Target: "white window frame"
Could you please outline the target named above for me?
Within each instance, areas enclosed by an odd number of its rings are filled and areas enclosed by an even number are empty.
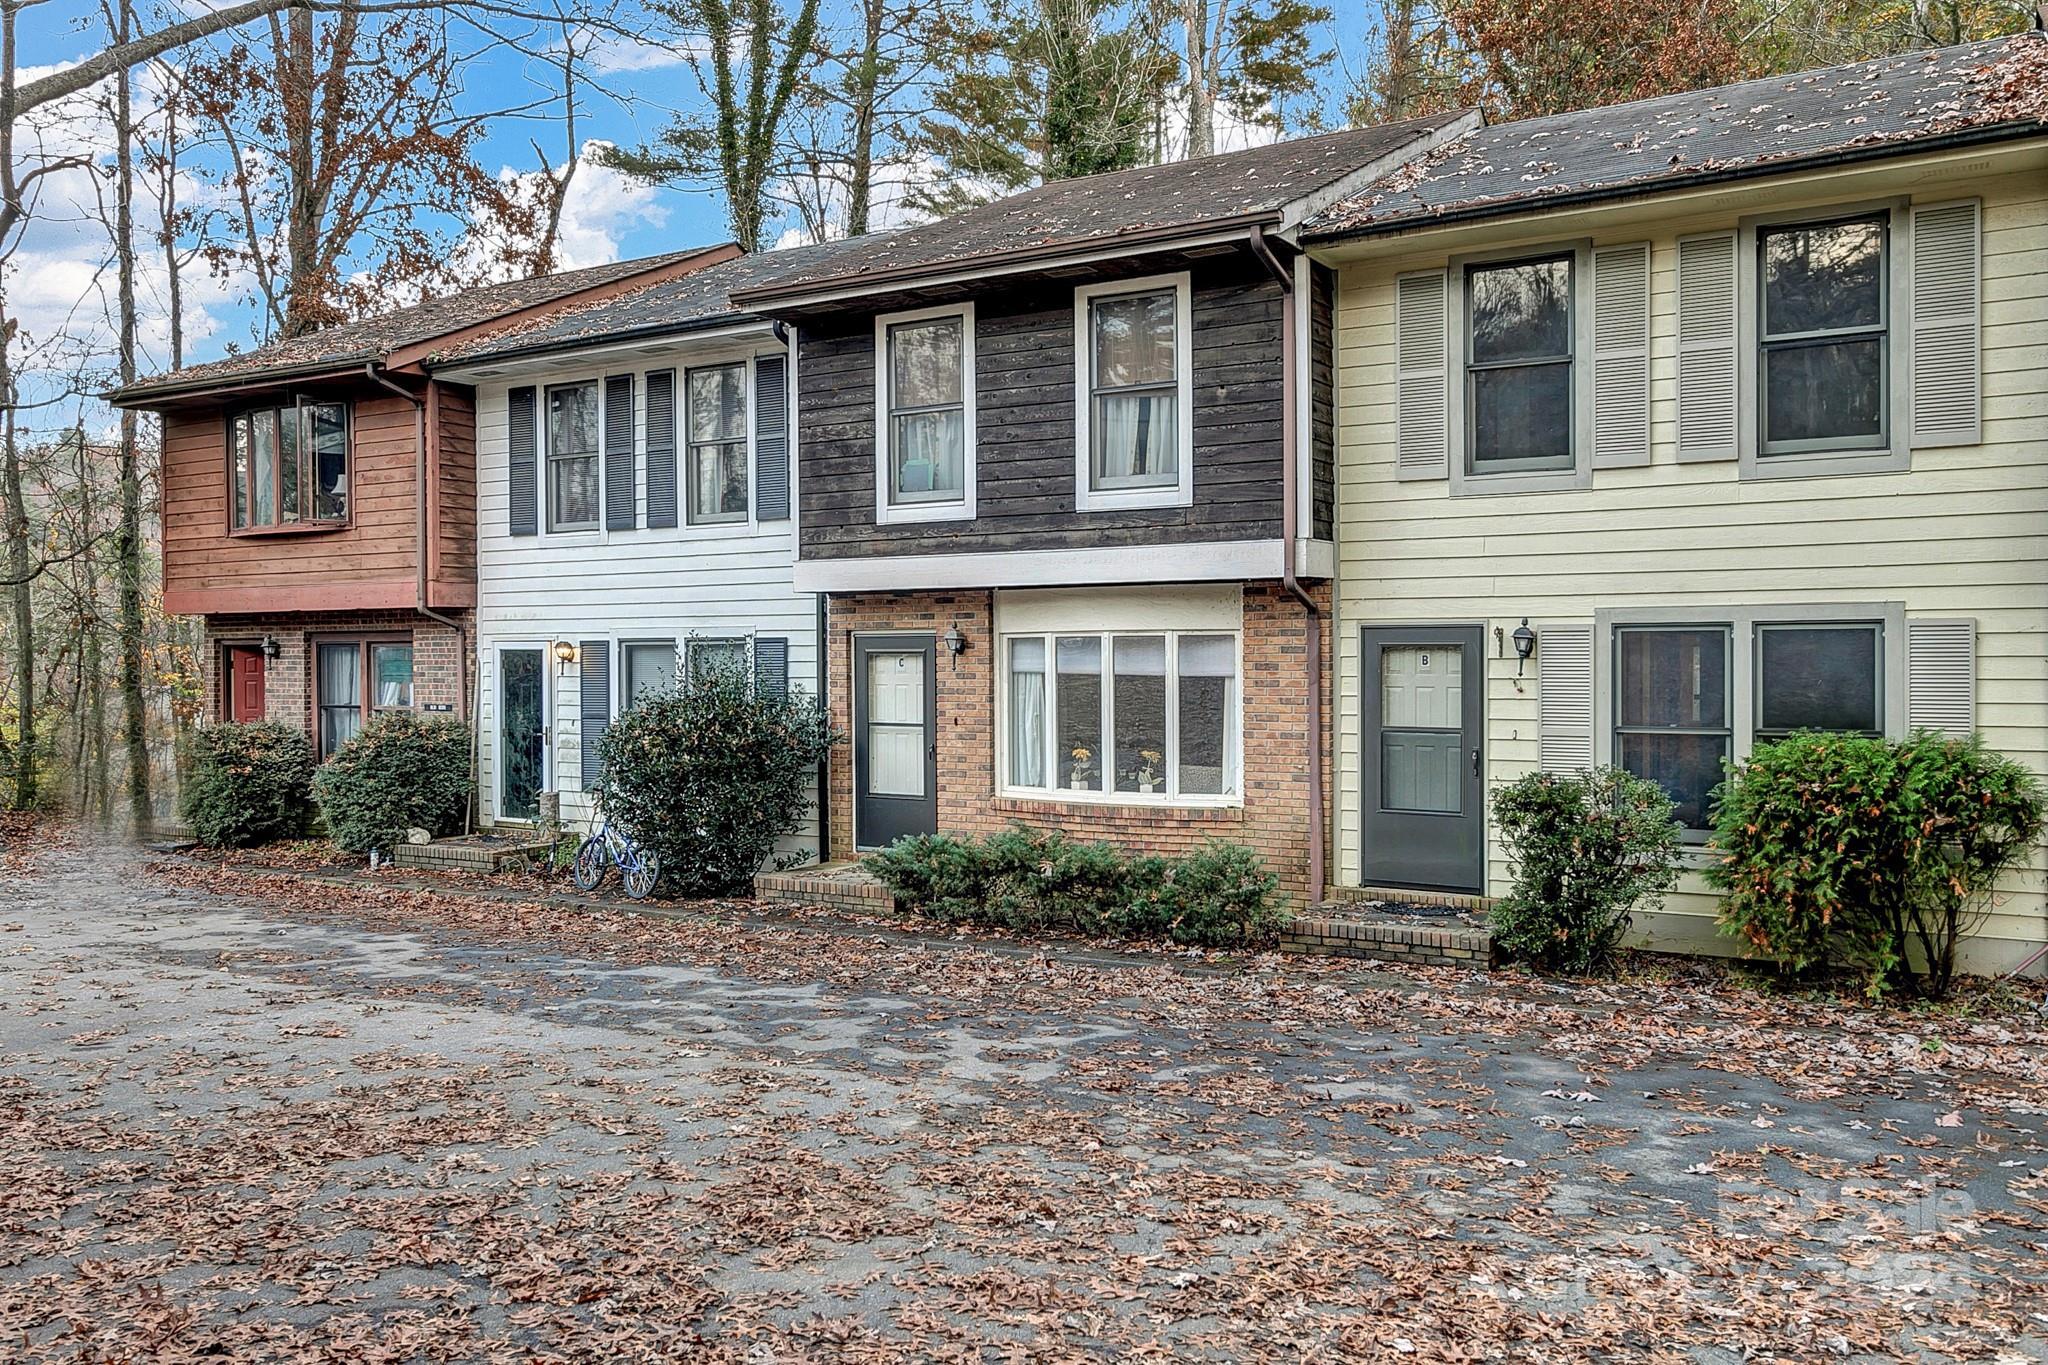
[[[541,386],[538,419],[539,430],[541,493],[544,506],[543,524],[547,535],[586,535],[602,533],[605,527],[604,504],[604,456],[606,440],[604,390],[605,374],[546,382]],[[589,522],[563,523],[558,520],[553,469],[557,457],[552,444],[553,433],[549,410],[552,396],[556,391],[588,387],[592,392],[597,414],[596,447],[590,454],[597,472],[598,495],[595,519]]]
[[[681,528],[704,531],[752,530],[756,521],[755,499],[757,488],[754,354],[702,358],[696,362],[677,366],[679,387],[677,449]],[[689,376],[695,372],[728,368],[739,368],[744,410],[741,440],[745,447],[746,507],[743,512],[699,517],[694,502],[693,442],[690,438]]]
[[[875,320],[875,375],[876,523],[882,525],[973,519],[976,514],[977,467],[975,305],[972,301],[878,315]],[[892,481],[889,444],[891,429],[891,379],[890,329],[896,325],[947,318],[959,318],[962,332],[963,484],[962,497],[899,503],[891,502]]]
[[[1185,271],[1078,286],[1074,294],[1076,508],[1080,512],[1191,506],[1193,502],[1194,423],[1191,299],[1191,275]],[[1157,292],[1171,288],[1176,300],[1175,366],[1178,402],[1177,419],[1176,482],[1155,487],[1093,490],[1091,441],[1093,348],[1092,305],[1096,299]]]
[[[668,648],[674,658],[676,670],[680,670],[683,660],[682,642],[672,637],[634,636],[614,640],[612,648],[618,693],[615,703],[614,716],[622,715],[636,703],[631,693],[631,671],[627,663],[627,656],[632,650],[650,648]]]
[[[997,636],[996,764],[998,793],[1009,798],[1087,805],[1229,809],[1243,806],[1246,782],[1243,747],[1245,676],[1242,628],[1191,626],[1168,628],[1068,628],[1016,630]],[[1059,639],[1096,638],[1101,646],[1100,746],[1114,758],[1114,641],[1120,637],[1165,637],[1167,691],[1161,790],[1151,794],[1114,791],[1114,779],[1104,764],[1107,789],[1079,791],[1056,785],[1058,734],[1056,643]],[[1233,792],[1221,794],[1179,794],[1179,643],[1183,637],[1230,637],[1234,646],[1235,708],[1226,718],[1226,771],[1236,779]],[[1044,641],[1046,726],[1046,787],[1022,787],[1010,782],[1009,726],[1011,642],[1024,638]]]
[[[692,634],[679,644],[678,663],[681,685],[686,687],[695,682],[696,656],[700,649],[707,647],[735,646],[740,650],[745,665],[751,669],[753,662],[753,634],[704,636]]]
[[[1447,318],[1446,390],[1450,493],[1454,496],[1510,494],[1590,488],[1592,484],[1593,416],[1593,275],[1591,238],[1535,243],[1451,257],[1446,268]],[[1571,258],[1572,463],[1568,468],[1471,473],[1467,387],[1470,346],[1465,280],[1469,268],[1562,257]]]
[[[1595,614],[1595,762],[1618,766],[1619,757],[1615,741],[1616,627],[1728,627],[1730,634],[1728,721],[1730,732],[1730,760],[1740,765],[1754,749],[1760,677],[1759,626],[1875,624],[1880,627],[1879,707],[1883,735],[1895,738],[1906,733],[1905,614],[1900,602],[1840,602],[1736,607],[1638,607],[1598,609]],[[1704,843],[1704,832],[1686,831],[1688,844]]]
[[[1737,225],[1736,273],[1739,411],[1746,414],[1738,427],[1738,473],[1742,480],[1901,472],[1911,469],[1911,230],[1909,201],[1899,197],[1783,210],[1742,218]],[[1763,284],[1758,250],[1761,229],[1816,224],[1881,215],[1886,217],[1885,272],[1884,443],[1763,454],[1762,357]]]

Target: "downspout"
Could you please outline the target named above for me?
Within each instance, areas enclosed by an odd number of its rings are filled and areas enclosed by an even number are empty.
[[[1284,590],[1301,603],[1304,611],[1308,699],[1307,768],[1309,787],[1309,906],[1320,904],[1326,889],[1326,818],[1324,796],[1322,626],[1321,611],[1297,578],[1297,555],[1299,487],[1297,411],[1298,370],[1295,342],[1297,300],[1292,273],[1277,259],[1259,226],[1252,227],[1248,243],[1253,254],[1276,281],[1282,294],[1282,402],[1283,512],[1282,581]]]
[[[452,630],[457,636],[458,701],[469,736],[471,777],[476,771],[478,740],[475,718],[476,709],[469,701],[469,641],[466,626],[459,620],[432,609],[429,604],[428,549],[429,533],[427,444],[428,430],[426,398],[392,381],[381,370],[378,360],[365,363],[365,377],[409,401],[415,408],[415,460],[416,543],[415,612]],[[465,814],[464,834],[473,829],[475,808],[475,783],[473,779]]]
[[[829,752],[819,762],[815,778],[817,794],[817,861],[821,866],[831,859],[831,757]],[[827,604],[825,593],[814,593],[814,649],[815,697],[820,708],[826,708],[828,679]],[[788,441],[793,553],[800,556],[800,509],[798,501],[796,424],[791,419],[786,437]],[[793,389],[797,379],[791,332],[781,319],[770,319],[771,335],[790,357],[785,370],[785,382]]]

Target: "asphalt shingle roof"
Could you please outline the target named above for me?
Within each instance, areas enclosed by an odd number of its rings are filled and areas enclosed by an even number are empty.
[[[1315,215],[1303,227],[1306,237],[1325,239],[1413,226],[1419,221],[1528,210],[1547,198],[1621,195],[1704,177],[1770,173],[1793,163],[1973,130],[2048,130],[2048,35],[2025,34],[1486,127],[1440,148]]]
[[[742,256],[683,276],[660,280],[495,330],[431,355],[428,366],[435,368],[507,355],[571,349],[617,337],[681,332],[747,320],[756,316],[733,303],[732,294],[788,271],[815,268],[836,258],[871,250],[881,238],[873,236]]]
[[[1056,253],[1162,229],[1191,229],[1278,210],[1425,138],[1464,114],[1453,112],[1390,124],[1302,138],[1253,149],[1048,183],[926,224],[867,239],[868,249],[804,264],[762,285],[776,295],[817,288],[857,287],[865,281],[973,263],[979,257],[1025,251]]]
[[[111,396],[127,403],[161,392],[184,391],[217,382],[223,385],[273,374],[296,373],[380,359],[401,348],[413,346],[585,290],[682,261],[707,249],[696,248],[472,289],[375,316],[332,326],[299,338],[276,342],[258,349],[140,380]]]

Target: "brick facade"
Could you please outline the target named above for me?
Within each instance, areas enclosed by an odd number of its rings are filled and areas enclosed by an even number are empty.
[[[206,617],[206,652],[204,661],[205,715],[210,721],[224,718],[224,648],[230,644],[255,645],[267,637],[277,640],[280,653],[266,663],[264,682],[265,718],[311,733],[313,727],[314,643],[326,637],[381,635],[409,637],[414,651],[414,705],[448,709],[434,712],[460,718],[468,713],[460,692],[464,671],[461,665],[462,637],[444,625],[406,610],[349,613],[299,613],[284,615],[215,615]],[[473,665],[467,672],[473,690],[475,671]],[[465,613],[444,613],[465,621]]]
[[[937,805],[940,831],[975,836],[997,833],[1016,822],[1164,854],[1183,852],[1215,837],[1255,848],[1296,895],[1307,889],[1309,823],[1304,609],[1275,581],[1243,585],[1243,805],[1236,807],[1129,806],[1003,796],[997,793],[995,763],[996,659],[993,591],[984,589],[831,595],[827,603],[828,702],[835,727],[852,734],[852,640],[857,633],[916,632],[942,637],[956,626],[969,643],[957,658],[941,645],[937,653]],[[853,851],[853,756],[851,743],[835,748],[831,765],[831,846],[837,852]],[[1324,753],[1328,752],[1330,645],[1327,584],[1309,587],[1324,613]],[[1325,770],[1325,811],[1330,811],[1330,782]]]

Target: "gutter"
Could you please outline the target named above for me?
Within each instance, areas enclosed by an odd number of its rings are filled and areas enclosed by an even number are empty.
[[[464,834],[468,834],[473,826],[478,735],[475,708],[470,702],[469,637],[465,623],[432,609],[429,604],[428,549],[429,535],[427,445],[428,434],[427,399],[386,377],[378,360],[370,360],[364,365],[364,377],[409,401],[415,408],[416,593],[415,612],[452,630],[457,636],[458,702],[470,738],[471,791],[465,810]],[[428,393],[437,393],[436,381],[429,380]]]
[[[1552,212],[1556,209],[1658,196],[1672,192],[1941,151],[2048,136],[2048,123],[1995,124],[1917,139],[1896,139],[1799,157],[1716,168],[1557,193],[1533,193],[1430,212],[1411,213],[1360,227],[1302,231],[1303,246],[1319,248],[1473,222]]]
[[[1297,299],[1292,273],[1276,258],[1261,228],[1253,227],[1248,244],[1252,253],[1279,284],[1282,297],[1282,410],[1283,508],[1282,579],[1284,590],[1303,605],[1309,721],[1307,729],[1307,770],[1309,786],[1309,906],[1320,904],[1326,891],[1326,816],[1324,799],[1322,613],[1298,579],[1299,479],[1297,393],[1300,382],[1295,345]]]
[[[184,398],[228,395],[275,388],[284,384],[311,379],[343,379],[353,377],[356,373],[352,357],[343,361],[327,360],[316,363],[252,372],[246,377],[231,377],[226,380],[199,378],[181,382],[169,382],[141,387],[133,386],[104,393],[101,397],[112,407],[150,409]],[[362,355],[372,364],[377,363],[375,357],[366,352]]]

